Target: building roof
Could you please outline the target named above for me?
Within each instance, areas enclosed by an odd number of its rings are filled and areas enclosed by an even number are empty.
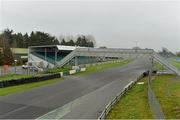
[[[59,51],[60,50],[75,50],[77,48],[87,48],[87,47],[73,46],[57,45],[45,45],[41,46],[29,46],[29,48],[37,48],[50,47],[57,47]]]
[[[57,45],[58,50],[74,50],[78,47],[74,46],[69,46]]]

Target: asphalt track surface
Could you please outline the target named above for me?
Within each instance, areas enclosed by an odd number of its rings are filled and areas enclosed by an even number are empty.
[[[52,118],[60,119],[58,118],[69,119],[96,119],[100,114],[103,109],[110,100],[114,98],[115,95],[119,92],[131,81],[136,79],[142,73],[149,68],[149,59],[144,60],[140,59],[142,60],[137,60],[127,65],[120,67],[112,68],[108,69],[98,72],[82,76],[65,76],[65,80],[52,84],[45,86],[32,89],[24,92],[18,93],[13,94],[5,96],[0,96],[0,119],[28,119],[45,118],[49,118],[54,119]]]

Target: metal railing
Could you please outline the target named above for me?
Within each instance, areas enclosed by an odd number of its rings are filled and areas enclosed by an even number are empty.
[[[99,48],[77,48],[69,54],[60,61],[56,62],[56,64],[58,67],[62,67],[63,66],[73,59],[74,57],[79,56],[84,56],[101,57],[109,57],[130,58],[147,57],[151,57],[151,56],[156,59],[159,63],[163,65],[177,74],[180,75],[180,71],[174,66],[165,59],[155,52],[154,51],[153,49],[117,49],[109,48],[105,49]]]
[[[161,64],[165,66],[169,69],[176,73],[178,75],[180,75],[180,71],[174,66],[170,63],[164,58],[160,56],[160,55],[155,52],[154,51],[153,56],[160,64]]]
[[[65,57],[60,61],[56,63],[58,67],[61,67],[67,63],[75,57],[75,54],[76,50],[73,51]]]
[[[152,49],[142,49],[138,50],[130,49],[113,49],[107,48],[109,49],[92,48],[77,48],[69,54],[61,60],[62,61],[57,62],[57,66],[60,67],[61,67],[67,63],[72,59],[77,56],[84,56],[101,57],[124,57],[128,55],[129,58],[131,54],[131,57],[136,58],[137,58],[138,55],[150,55],[154,52],[153,51]]]
[[[117,94],[106,106],[98,118],[98,120],[100,120],[105,119],[107,115],[111,110],[114,106],[126,92],[135,85],[137,81],[141,79],[143,76],[144,75],[140,75],[135,81],[131,81],[129,84],[124,87],[122,91]]]

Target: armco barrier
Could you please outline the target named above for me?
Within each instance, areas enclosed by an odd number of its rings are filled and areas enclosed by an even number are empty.
[[[49,75],[39,76],[28,78],[24,78],[13,80],[14,79],[5,81],[0,81],[0,88],[4,88],[5,87],[18,85],[23,84],[35,82],[43,81],[56,78],[60,78],[61,76],[61,74],[57,73],[59,74],[53,74]]]
[[[133,85],[135,85],[137,81],[141,79],[143,76],[144,75],[140,75],[135,81],[131,81],[128,85],[125,86],[123,90],[114,97],[114,99],[109,102],[104,109],[98,118],[98,120],[100,120],[105,119],[105,118],[109,112],[110,112],[113,107],[120,99],[129,89],[133,87]]]

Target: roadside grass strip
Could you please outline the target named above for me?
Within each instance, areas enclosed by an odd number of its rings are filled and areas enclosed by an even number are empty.
[[[48,81],[43,81],[32,83],[31,83],[20,85],[9,87],[4,88],[0,88],[0,96],[3,96],[14,93],[21,92],[28,90],[33,88],[47,85],[55,83],[59,81],[64,80],[64,78],[55,78],[57,79],[46,80]]]
[[[110,112],[107,116],[107,119],[152,119],[153,117],[152,113],[151,112],[150,108],[148,104],[147,93],[147,82],[146,78],[144,78],[138,82],[132,89],[128,90],[124,96],[121,97],[119,101]],[[138,84],[139,83],[141,84]]]
[[[11,80],[13,80],[23,78],[27,78],[32,77],[32,75],[22,74],[9,74],[1,76],[0,77],[0,81]]]
[[[159,75],[155,76],[155,77],[152,81],[152,88],[155,94],[155,95],[161,106],[161,107],[166,119],[180,119],[180,77],[178,77],[174,75],[170,75],[166,74],[168,75]]]
[[[72,69],[70,68],[72,67],[67,66],[66,67],[58,68],[53,68],[46,71],[44,73],[52,74],[55,73],[63,72],[67,72]]]
[[[133,61],[131,60],[120,60],[116,62],[111,62],[100,64],[96,64],[86,67],[86,71],[75,74],[77,75],[84,75],[96,72],[106,69],[111,68],[119,67],[127,64]]]

